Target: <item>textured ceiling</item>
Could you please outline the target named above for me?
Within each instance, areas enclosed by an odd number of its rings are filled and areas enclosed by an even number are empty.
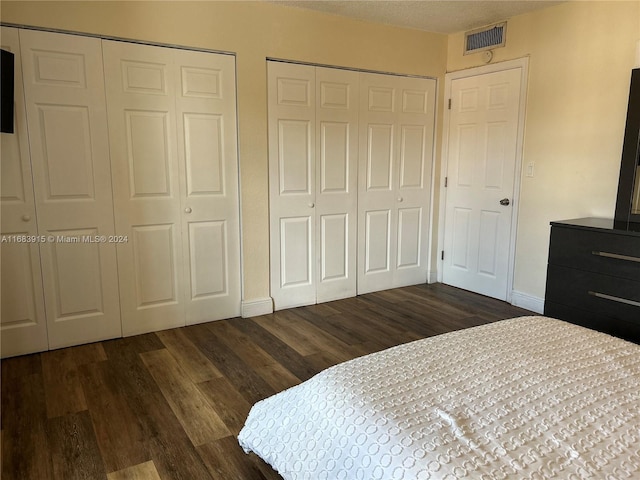
[[[439,33],[451,33],[463,31],[495,23],[523,13],[561,3],[561,1],[539,0],[512,1],[508,0],[487,1],[481,0],[344,0],[270,0],[275,3],[363,20]]]

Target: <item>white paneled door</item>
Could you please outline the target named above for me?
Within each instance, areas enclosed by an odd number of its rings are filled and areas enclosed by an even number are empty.
[[[276,309],[312,304],[355,295],[356,287],[355,251],[356,247],[357,151],[358,73],[348,71],[268,61],[269,110],[270,231],[271,239],[271,290]]]
[[[451,106],[449,130],[443,269],[443,282],[452,285],[503,300],[507,298],[510,245],[521,92],[522,68],[515,68],[506,70],[451,80]]]
[[[48,345],[39,245],[35,206],[23,90],[19,35],[18,28],[0,27],[1,48],[15,54],[14,79],[14,133],[2,133],[0,141],[1,150],[0,177],[1,182],[0,215],[1,224],[0,263],[1,310],[0,314],[1,338],[0,352],[3,357],[46,350]]]
[[[436,80],[363,73],[360,82],[358,201],[358,294],[426,282],[427,270],[431,192],[431,173],[432,167]]]
[[[436,80],[359,72],[269,61],[269,157],[270,179],[271,289],[276,309],[327,301],[373,291],[426,282],[427,270]]]
[[[118,245],[123,331],[127,335],[236,316],[240,313],[240,254],[234,57],[230,56],[104,40],[103,45],[113,175],[117,233],[128,240]]]
[[[49,342],[49,347],[54,348],[121,336],[115,244],[111,241],[114,231],[110,162],[101,47],[100,39],[25,30],[20,30],[20,38],[31,158],[39,234],[47,239],[40,246]]]
[[[316,298],[317,303],[355,296],[357,273],[357,206],[358,110],[359,85],[357,72],[317,67],[316,72],[316,182],[316,246],[318,253],[315,258],[318,264]]]

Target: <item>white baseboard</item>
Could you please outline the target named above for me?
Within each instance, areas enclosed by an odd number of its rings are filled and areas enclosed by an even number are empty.
[[[522,308],[541,314],[544,312],[544,298],[535,297],[521,292],[516,291],[512,291],[511,304],[518,307]]]
[[[241,306],[242,314],[241,312],[243,318],[255,317],[256,316],[265,315],[273,313],[273,302],[271,297],[266,298],[248,301],[243,301]]]
[[[429,284],[436,283],[438,282],[437,275],[437,271],[428,271],[427,274],[427,283]]]

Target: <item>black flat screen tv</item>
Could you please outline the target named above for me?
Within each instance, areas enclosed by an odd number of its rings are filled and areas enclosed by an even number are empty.
[[[14,54],[5,50],[0,50],[0,122],[0,131],[4,133],[14,133]]]

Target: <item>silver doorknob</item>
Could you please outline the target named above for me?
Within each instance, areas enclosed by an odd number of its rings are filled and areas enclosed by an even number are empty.
[[[31,220],[31,216],[27,214],[23,215],[22,214],[21,220],[25,222],[29,222]]]
[[[192,208],[188,207],[186,207],[184,211],[188,214],[192,212]]]
[[[315,204],[314,206],[314,203],[309,203],[308,206],[310,208],[314,208]]]
[[[500,205],[507,206],[510,204],[510,200],[508,198],[504,198],[499,201]]]

